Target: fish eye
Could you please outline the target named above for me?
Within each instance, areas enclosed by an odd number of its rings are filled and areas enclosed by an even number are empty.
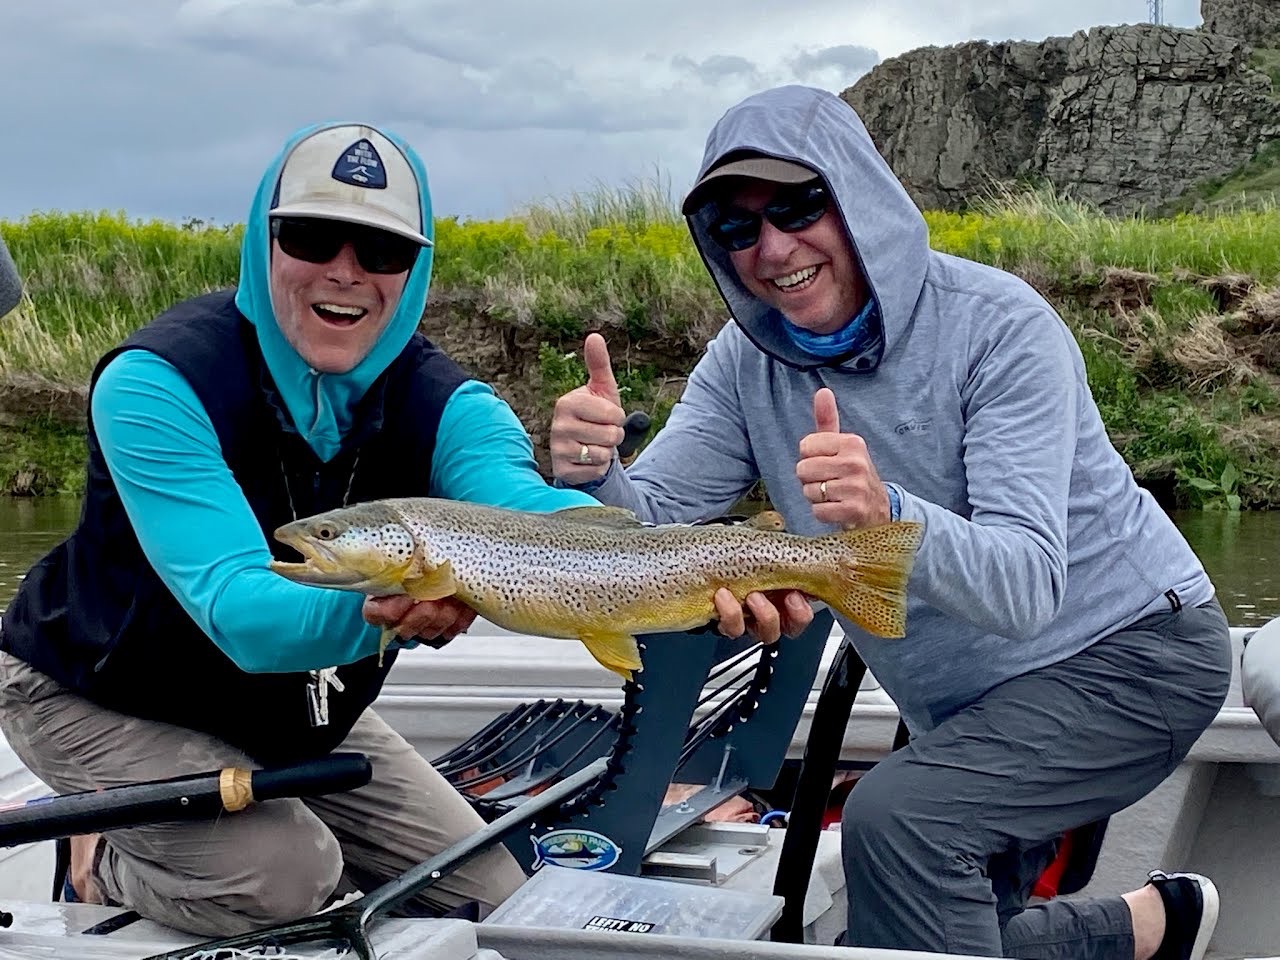
[[[333,540],[337,535],[337,531],[335,526],[331,523],[326,522],[319,525],[316,532],[317,537],[322,540]]]

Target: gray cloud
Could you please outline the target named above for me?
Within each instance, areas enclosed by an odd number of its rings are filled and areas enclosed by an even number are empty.
[[[18,144],[0,182],[0,218],[17,218],[36,210],[119,209],[138,217],[242,219],[261,172],[292,130],[325,119],[361,119],[390,126],[415,145],[428,163],[437,213],[477,217],[500,216],[530,201],[663,174],[677,196],[690,184],[708,128],[727,107],[758,88],[796,80],[839,91],[878,60],[918,46],[972,38],[1043,37],[1097,24],[1145,18],[1146,0],[1088,0],[1049,7],[1040,0],[899,0],[890,10],[877,0],[795,0],[783,14],[773,0],[624,0],[593,6],[577,0],[491,0],[470,4],[439,0],[47,0],[41,4],[8,4],[0,19],[0,88],[7,145]],[[1167,0],[1167,17],[1190,26],[1199,22],[1194,0]]]
[[[741,56],[723,55],[713,55],[698,63],[686,55],[676,55],[671,61],[673,67],[679,71],[689,73],[708,85],[715,85],[727,79],[743,80],[752,83],[758,82],[760,75],[759,68],[752,62]]]
[[[810,82],[828,79],[832,73],[846,78],[840,82],[850,86],[857,78],[880,62],[879,56],[875,50],[857,45],[847,44],[811,51],[804,51],[789,59],[788,64],[798,79]]]

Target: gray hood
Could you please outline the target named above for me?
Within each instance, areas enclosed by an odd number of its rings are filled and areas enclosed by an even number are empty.
[[[730,154],[748,151],[801,163],[821,173],[835,200],[882,318],[885,355],[889,354],[911,320],[924,280],[930,255],[927,228],[921,214],[877,149],[851,106],[829,92],[802,86],[785,86],[754,95],[728,110],[711,131],[696,181]],[[832,363],[804,352],[785,335],[775,311],[748,293],[738,280],[727,253],[706,237],[713,211],[704,207],[688,218],[692,236],[735,321],[760,349],[791,366],[808,370]]]
[[[21,297],[22,285],[16,268],[2,238],[0,238],[0,316],[4,315],[17,305]]]

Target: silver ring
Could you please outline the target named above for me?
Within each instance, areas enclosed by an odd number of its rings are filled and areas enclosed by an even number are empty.
[[[577,464],[587,465],[592,463],[592,461],[588,445],[582,444],[576,460]]]
[[[821,502],[827,502],[827,481],[823,480],[819,485],[819,489],[821,497]]]

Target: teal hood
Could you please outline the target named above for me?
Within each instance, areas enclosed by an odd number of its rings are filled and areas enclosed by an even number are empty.
[[[343,374],[316,373],[285,339],[277,324],[270,293],[270,251],[269,216],[283,164],[297,143],[321,129],[346,124],[334,122],[315,125],[296,131],[270,165],[258,186],[245,228],[241,249],[240,276],[235,302],[238,309],[253,324],[265,362],[296,429],[322,461],[329,461],[338,451],[351,422],[354,409],[377,378],[402,351],[418,327],[425,308],[433,264],[433,247],[423,247],[407,280],[397,308],[371,352],[351,370]],[[414,150],[392,133],[377,129],[403,153],[417,178],[423,230],[426,237],[434,242],[434,229],[426,167]]]

